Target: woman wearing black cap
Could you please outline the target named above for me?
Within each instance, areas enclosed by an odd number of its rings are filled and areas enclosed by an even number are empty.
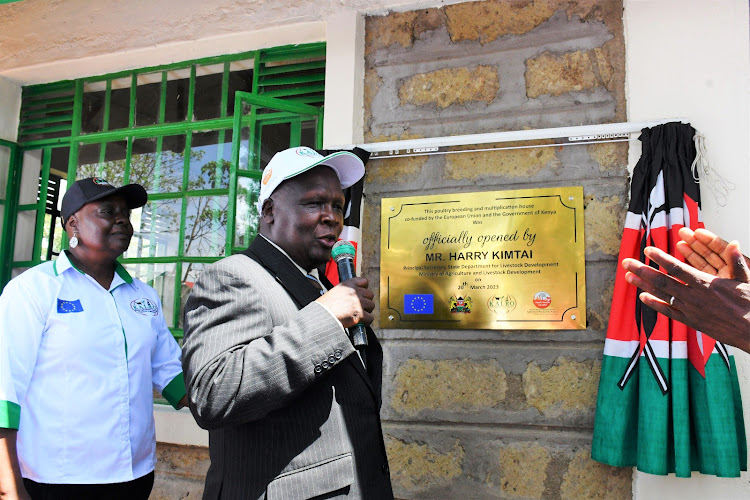
[[[61,212],[70,247],[55,260],[34,267],[9,282],[0,298],[0,493],[17,493],[21,498],[50,499],[148,498],[153,485],[155,458],[155,439],[151,389],[157,389],[177,409],[185,404],[185,390],[180,361],[180,349],[167,328],[156,291],[139,280],[132,278],[116,260],[128,247],[133,233],[129,210],[145,205],[148,197],[143,187],[134,183],[117,189],[102,179],[90,178],[76,181],[64,195]]]

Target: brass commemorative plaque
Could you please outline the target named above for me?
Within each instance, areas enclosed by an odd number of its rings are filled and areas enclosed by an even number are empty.
[[[585,261],[582,186],[542,189],[450,194],[383,199],[381,209],[381,262],[380,307],[382,328],[496,329],[540,329],[585,329]]]

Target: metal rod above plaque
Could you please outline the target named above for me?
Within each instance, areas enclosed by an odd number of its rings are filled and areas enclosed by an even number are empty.
[[[381,272],[380,295],[381,328],[411,328],[524,330],[581,329],[586,328],[585,279],[585,260],[582,186],[525,190],[464,193],[382,199],[381,222]]]

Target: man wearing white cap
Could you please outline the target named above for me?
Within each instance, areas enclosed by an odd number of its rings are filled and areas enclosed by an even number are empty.
[[[316,269],[327,262],[343,226],[344,198],[342,191],[364,176],[364,164],[355,154],[340,151],[324,157],[304,146],[276,153],[264,171],[258,205],[260,216],[259,235],[246,251],[209,266],[196,281],[186,306],[183,366],[191,411],[199,425],[209,430],[211,465],[207,475],[203,499],[275,499],[340,498],[393,499],[379,416],[381,399],[382,349],[369,327],[365,364],[356,353],[344,328],[372,322],[373,295],[365,278],[353,278],[333,287]]]

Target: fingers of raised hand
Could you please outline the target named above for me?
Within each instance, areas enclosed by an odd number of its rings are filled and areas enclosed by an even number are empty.
[[[677,290],[676,286],[684,286],[672,278],[648,266],[643,266],[643,268],[633,272],[626,273],[625,280],[632,285],[646,292],[651,296],[668,306],[675,290]]]
[[[690,245],[684,241],[677,242],[676,246],[677,250],[681,253],[687,262],[694,268],[712,275],[717,275],[726,267],[726,263],[723,258],[695,239]]]
[[[708,279],[714,278],[709,274],[698,270],[678,260],[672,256],[655,247],[646,247],[644,252],[647,257],[665,270],[669,275],[673,276],[683,282],[688,284],[695,285],[704,283]]]
[[[704,228],[699,228],[694,231],[695,239],[699,241],[709,249],[717,254],[721,255],[727,247],[728,242],[719,237],[710,231],[709,231]]]
[[[668,303],[651,294],[643,291],[639,296],[639,299],[647,306],[664,315],[684,323],[689,323],[688,319],[682,311],[672,306]]]

